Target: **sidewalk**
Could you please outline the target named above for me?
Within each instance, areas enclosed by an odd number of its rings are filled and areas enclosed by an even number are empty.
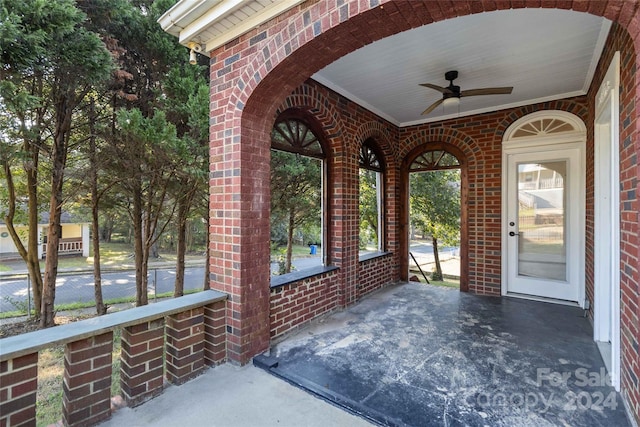
[[[227,363],[207,370],[200,376],[180,386],[170,386],[159,396],[135,408],[122,408],[113,413],[111,419],[99,425],[103,427],[176,426],[213,426],[236,427],[272,426],[293,427],[305,426],[312,427],[338,426],[361,427],[373,425],[368,422],[282,380],[256,367],[249,365],[241,367]]]

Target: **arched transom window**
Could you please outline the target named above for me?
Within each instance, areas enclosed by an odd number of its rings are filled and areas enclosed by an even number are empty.
[[[304,122],[298,119],[286,119],[276,123],[272,131],[272,143],[271,145],[273,149],[280,150],[312,157],[321,158],[325,157],[320,141],[312,129]]]
[[[573,126],[565,121],[555,118],[543,118],[531,121],[523,125],[515,130],[511,137],[516,138],[539,136],[573,131],[575,130]]]
[[[372,141],[368,140],[361,146],[361,149],[359,155],[359,167],[370,170],[381,172],[383,171],[383,167],[378,156],[378,155],[372,145]]]
[[[460,164],[457,158],[451,154],[443,150],[435,150],[431,151],[428,151],[418,156],[413,162],[410,167],[411,172],[429,171],[436,170],[455,169],[460,168]]]
[[[585,140],[586,128],[582,120],[573,114],[565,111],[549,110],[542,110],[522,117],[509,126],[504,135],[503,142],[503,146],[510,146],[516,144],[519,146],[533,142],[543,144],[549,143],[558,144],[564,141],[568,142],[580,140]]]

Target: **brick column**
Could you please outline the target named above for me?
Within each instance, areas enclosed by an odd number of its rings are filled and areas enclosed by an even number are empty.
[[[204,363],[209,366],[216,365],[225,361],[226,357],[226,322],[225,318],[226,312],[226,305],[224,300],[204,307],[204,334],[205,338],[204,347]]]
[[[164,322],[164,317],[149,322],[123,328],[121,341],[122,345],[121,362],[121,388],[123,397],[130,407],[134,407],[160,394],[163,388]]]
[[[269,173],[270,141],[268,132],[258,138],[248,135],[240,135],[240,129],[225,119],[223,114],[211,128],[210,187],[210,284],[210,288],[229,294],[227,305],[227,359],[233,362],[243,364],[269,347],[269,279],[270,275],[269,230],[270,188]],[[228,101],[229,93],[217,91],[212,85],[212,109],[218,102],[221,106]]]
[[[100,335],[67,344],[65,348],[65,370],[63,384],[63,422],[69,426],[86,426],[95,424],[110,417],[110,400],[112,365],[113,331]]]
[[[168,381],[174,384],[179,385],[200,374],[204,366],[204,311],[203,307],[199,307],[167,317],[166,330],[166,376]]]
[[[34,353],[1,362],[0,367],[0,426],[35,426],[36,412],[37,372],[38,353]]]

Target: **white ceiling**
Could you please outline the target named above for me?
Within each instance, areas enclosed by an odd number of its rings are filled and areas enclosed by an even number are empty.
[[[397,125],[406,126],[586,94],[611,24],[609,20],[584,13],[557,9],[516,9],[483,13],[437,22],[392,36],[366,46],[336,61],[312,76],[316,80]],[[162,28],[179,37],[182,44],[198,43],[204,54],[294,7],[304,0],[180,0],[158,20]],[[439,92],[418,85],[425,82],[447,87],[444,73],[456,69],[460,75],[455,82],[463,91],[476,88],[514,86],[513,92],[509,95],[463,97],[459,106],[446,108],[441,105],[425,117],[420,114],[442,96]]]
[[[609,20],[584,13],[553,9],[520,9],[477,14],[438,22],[401,33],[370,44],[341,58],[313,75],[312,78],[399,126],[405,126],[457,117],[585,94],[588,89],[611,24]],[[450,70],[456,70],[460,73],[455,83],[463,90],[489,87],[514,86],[511,95],[492,95],[461,98],[459,106],[447,109],[441,105],[428,115],[420,115],[426,108],[442,96],[439,92],[418,85],[425,82],[448,86],[443,74]]]

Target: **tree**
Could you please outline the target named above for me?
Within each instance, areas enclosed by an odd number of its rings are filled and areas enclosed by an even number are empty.
[[[321,165],[319,161],[309,157],[296,155],[276,150],[271,150],[271,218],[272,230],[277,229],[277,224],[284,224],[287,233],[286,244],[286,254],[283,272],[287,273],[291,271],[292,251],[295,230],[303,226],[319,222],[321,206]]]
[[[110,80],[94,88],[85,109],[87,140],[85,156],[88,161],[77,182],[78,188],[88,187],[89,199],[84,201],[91,206],[91,218],[92,226],[91,241],[93,252],[94,295],[97,315],[106,314],[108,308],[103,299],[102,289],[100,240],[105,230],[110,241],[110,227],[113,223],[101,228],[100,223],[101,211],[101,201],[119,178],[108,179],[103,183],[106,174],[101,174],[104,168],[100,151],[103,140],[114,134],[115,112],[110,110],[110,102],[120,97],[131,100],[135,100],[135,95],[127,94],[120,88],[122,82],[131,78],[131,74],[117,67],[113,72]],[[120,59],[124,51],[120,46],[117,37],[132,19],[135,9],[128,0],[84,0],[77,5],[91,18],[85,25],[88,29],[99,34],[115,60]],[[112,119],[111,133],[105,126],[109,120],[109,115]]]
[[[460,169],[448,169],[435,171],[415,173],[410,173],[410,215],[412,223],[431,236],[432,240],[436,270],[433,276],[433,280],[442,280],[442,270],[439,257],[438,248],[439,241],[449,245],[458,245],[460,237],[460,193],[458,185],[460,181]]]
[[[94,295],[96,306],[96,313],[103,316],[107,311],[107,307],[103,300],[101,274],[100,236],[99,215],[99,207],[100,195],[98,179],[99,171],[99,158],[97,146],[97,135],[96,124],[98,116],[95,110],[95,100],[91,99],[88,117],[89,119],[89,145],[88,149],[89,169],[89,181],[91,200],[92,232],[93,263],[94,275]]]
[[[54,2],[43,0],[20,1],[6,0],[2,9],[2,28],[0,35],[2,42],[2,82],[0,92],[9,107],[11,114],[30,128],[30,132],[21,132],[26,139],[25,153],[31,153],[32,162],[35,152],[45,151],[50,158],[50,196],[46,259],[40,306],[40,326],[45,327],[54,325],[54,308],[58,247],[60,236],[64,176],[71,137],[74,114],[94,84],[106,79],[111,72],[112,62],[111,55],[97,35],[83,27],[86,16],[71,0],[61,0]],[[37,194],[29,194],[29,230],[37,227]],[[32,263],[32,255],[25,253],[25,262]],[[11,180],[5,166],[7,184]],[[35,266],[29,265],[30,270]]]
[[[128,160],[127,180],[120,189],[131,201],[132,180],[128,173],[136,169],[148,173],[172,170],[172,180],[166,181],[158,175],[141,178],[147,183],[153,183],[154,189],[150,187],[145,190],[148,198],[145,202],[143,227],[153,234],[145,238],[145,244],[139,245],[139,230],[134,219],[134,235],[136,260],[148,260],[149,255],[144,248],[148,242],[157,242],[167,222],[176,210],[177,216],[178,253],[175,295],[181,295],[184,278],[185,237],[187,220],[192,211],[195,194],[206,189],[206,182],[208,175],[208,66],[201,67],[183,66],[187,61],[186,49],[178,43],[177,39],[163,31],[157,23],[157,19],[174,4],[174,0],[139,0],[133,3],[135,9],[118,34],[118,44],[124,53],[119,59],[121,78],[111,84],[115,90],[112,102],[114,112],[112,146],[118,152],[136,153],[135,147],[124,146],[139,139],[129,132],[126,136],[120,133],[127,127],[120,122],[117,126],[115,116],[121,117],[120,109],[139,111],[144,119],[155,120],[158,113],[162,113],[163,120],[174,127],[171,143],[167,141],[155,147],[159,154],[155,156],[135,155]],[[165,206],[169,197],[173,197],[170,212],[155,211],[156,207]],[[144,277],[135,279],[146,290],[146,272]],[[114,164],[114,172],[119,173],[123,164]],[[208,59],[203,55],[200,60],[203,65],[208,65]],[[147,269],[139,266],[136,275],[141,274]],[[162,167],[158,168],[157,161],[162,161]]]
[[[176,216],[177,247],[176,272],[174,291],[174,297],[182,296],[184,292],[184,281],[185,259],[187,244],[187,224],[197,199],[198,193],[208,194],[208,166],[209,84],[202,74],[206,74],[203,67],[187,65],[173,68],[168,74],[163,87],[166,95],[163,107],[167,110],[167,118],[176,126],[178,141],[176,156],[175,160],[178,164],[175,178],[172,183],[172,193],[177,205]]]
[[[120,177],[120,187],[125,197],[120,207],[128,211],[134,230],[134,237],[136,280],[136,305],[140,306],[148,304],[147,287],[148,260],[153,246],[172,217],[175,205],[167,210],[167,197],[171,181],[175,178],[175,163],[172,158],[177,150],[176,145],[180,142],[176,137],[175,126],[167,121],[164,112],[158,110],[151,118],[144,117],[141,111],[137,109],[128,110],[120,109],[118,113],[117,125],[119,130],[115,139],[111,141],[106,153],[109,159],[109,169]]]
[[[39,264],[38,251],[38,215],[39,211],[38,186],[41,135],[37,132],[33,132],[30,126],[31,122],[29,118],[30,114],[40,115],[36,98],[23,93],[11,99],[6,99],[4,93],[0,98],[1,119],[0,124],[0,162],[2,166],[1,175],[6,185],[2,186],[1,205],[6,207],[2,213],[6,225],[19,254],[26,264],[30,276],[36,317],[40,318],[40,310],[43,282]],[[21,236],[16,229],[16,224],[27,224],[26,236]],[[3,80],[0,90],[13,90],[13,85]],[[13,179],[17,174],[18,180]]]
[[[64,175],[71,136],[72,121],[74,113],[91,89],[93,84],[105,80],[110,75],[112,65],[110,53],[96,34],[88,31],[81,26],[85,16],[69,1],[68,18],[76,22],[68,31],[62,32],[55,39],[55,46],[53,50],[55,65],[52,71],[51,99],[55,113],[51,151],[52,156],[50,210],[47,240],[47,249],[41,310],[41,326],[46,327],[54,325],[55,282],[57,277],[58,247],[60,239]]]

